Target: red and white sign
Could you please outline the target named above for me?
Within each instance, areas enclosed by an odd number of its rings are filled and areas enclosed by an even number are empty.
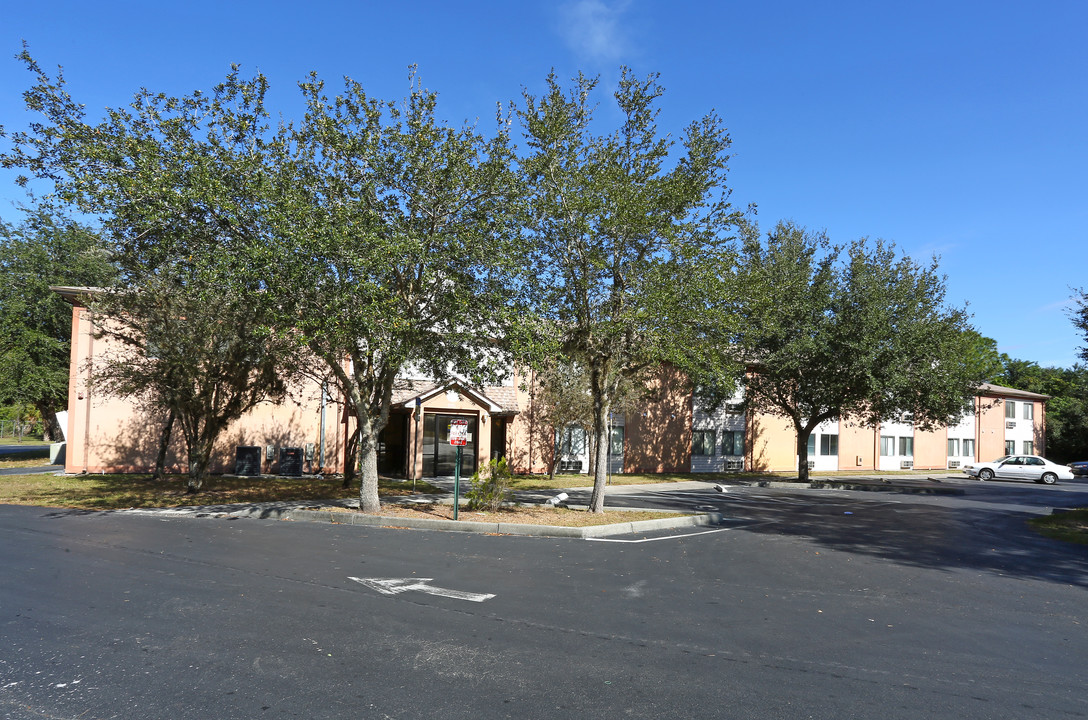
[[[468,438],[468,420],[464,419],[454,419],[450,421],[450,445],[455,446],[466,446]]]

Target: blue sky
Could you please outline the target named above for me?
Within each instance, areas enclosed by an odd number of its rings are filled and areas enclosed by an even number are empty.
[[[0,30],[0,123],[13,130],[28,122],[20,99],[31,78],[14,58],[24,38],[45,67],[64,66],[73,96],[92,110],[124,104],[139,87],[176,94],[209,88],[224,77],[232,62],[266,74],[272,84],[271,106],[290,119],[301,107],[295,84],[313,70],[334,85],[345,74],[359,81],[373,97],[400,98],[408,91],[408,64],[418,64],[424,84],[440,93],[440,113],[453,123],[477,119],[488,129],[496,103],[518,99],[523,87],[538,93],[550,68],[566,79],[583,70],[611,87],[622,63],[642,74],[658,72],[666,89],[659,126],[673,133],[713,109],[723,117],[734,142],[729,182],[737,205],[755,203],[764,230],[783,218],[827,233],[839,244],[864,236],[888,239],[919,261],[939,254],[953,304],[968,303],[977,328],[1011,356],[1048,365],[1071,366],[1083,341],[1067,318],[1072,288],[1084,287],[1088,256],[1088,2],[916,1],[909,3],[853,2],[676,2],[577,0],[570,2],[275,2],[37,2],[8,3]],[[0,218],[17,220],[11,203],[23,197],[8,174],[0,174]]]

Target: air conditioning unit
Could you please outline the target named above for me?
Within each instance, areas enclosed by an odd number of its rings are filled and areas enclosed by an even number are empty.
[[[730,471],[738,471],[743,470],[744,464],[743,460],[725,460],[725,470]]]
[[[243,476],[259,476],[261,472],[261,461],[262,449],[258,446],[237,446],[236,451],[236,455],[235,474]]]
[[[951,460],[949,461],[948,462],[948,468],[951,469],[959,468],[961,463],[957,460]]]
[[[901,469],[913,469],[913,460],[902,460],[901,463]]]
[[[1006,421],[1006,429],[1015,429],[1016,425],[1016,422],[1011,420],[1007,420],[1009,421]]]
[[[282,476],[293,476],[297,477],[302,475],[303,463],[303,449],[296,447],[285,447],[280,448],[279,469],[278,474]]]

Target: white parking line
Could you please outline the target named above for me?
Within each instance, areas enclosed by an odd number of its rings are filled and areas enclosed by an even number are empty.
[[[734,528],[722,528],[719,529],[685,534],[681,535],[652,538],[632,539],[634,540],[610,538],[584,538],[588,541],[626,543],[640,543],[664,540],[670,540],[681,539],[695,536],[723,532]]]

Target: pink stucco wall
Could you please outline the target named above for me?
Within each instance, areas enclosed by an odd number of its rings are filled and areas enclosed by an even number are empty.
[[[95,364],[114,349],[107,340],[94,338],[91,313],[86,307],[73,307],[73,330],[72,359],[69,386],[69,427],[65,470],[70,473],[147,472],[154,468],[164,416],[136,399],[109,397],[96,390],[93,379]],[[307,443],[315,444],[315,461],[307,470],[316,470],[321,424],[320,388],[315,381],[299,380],[292,388],[288,398],[279,403],[265,403],[253,409],[231,427],[217,443],[210,468],[212,472],[234,472],[236,446],[241,445],[274,446],[274,459],[262,468],[267,472],[274,472],[278,466],[279,449],[285,447],[305,447]],[[337,472],[342,470],[344,427],[341,423],[342,407],[334,401],[326,405],[325,440],[326,471]],[[168,457],[168,469],[177,473],[187,470],[185,447],[179,428],[175,427]]]

